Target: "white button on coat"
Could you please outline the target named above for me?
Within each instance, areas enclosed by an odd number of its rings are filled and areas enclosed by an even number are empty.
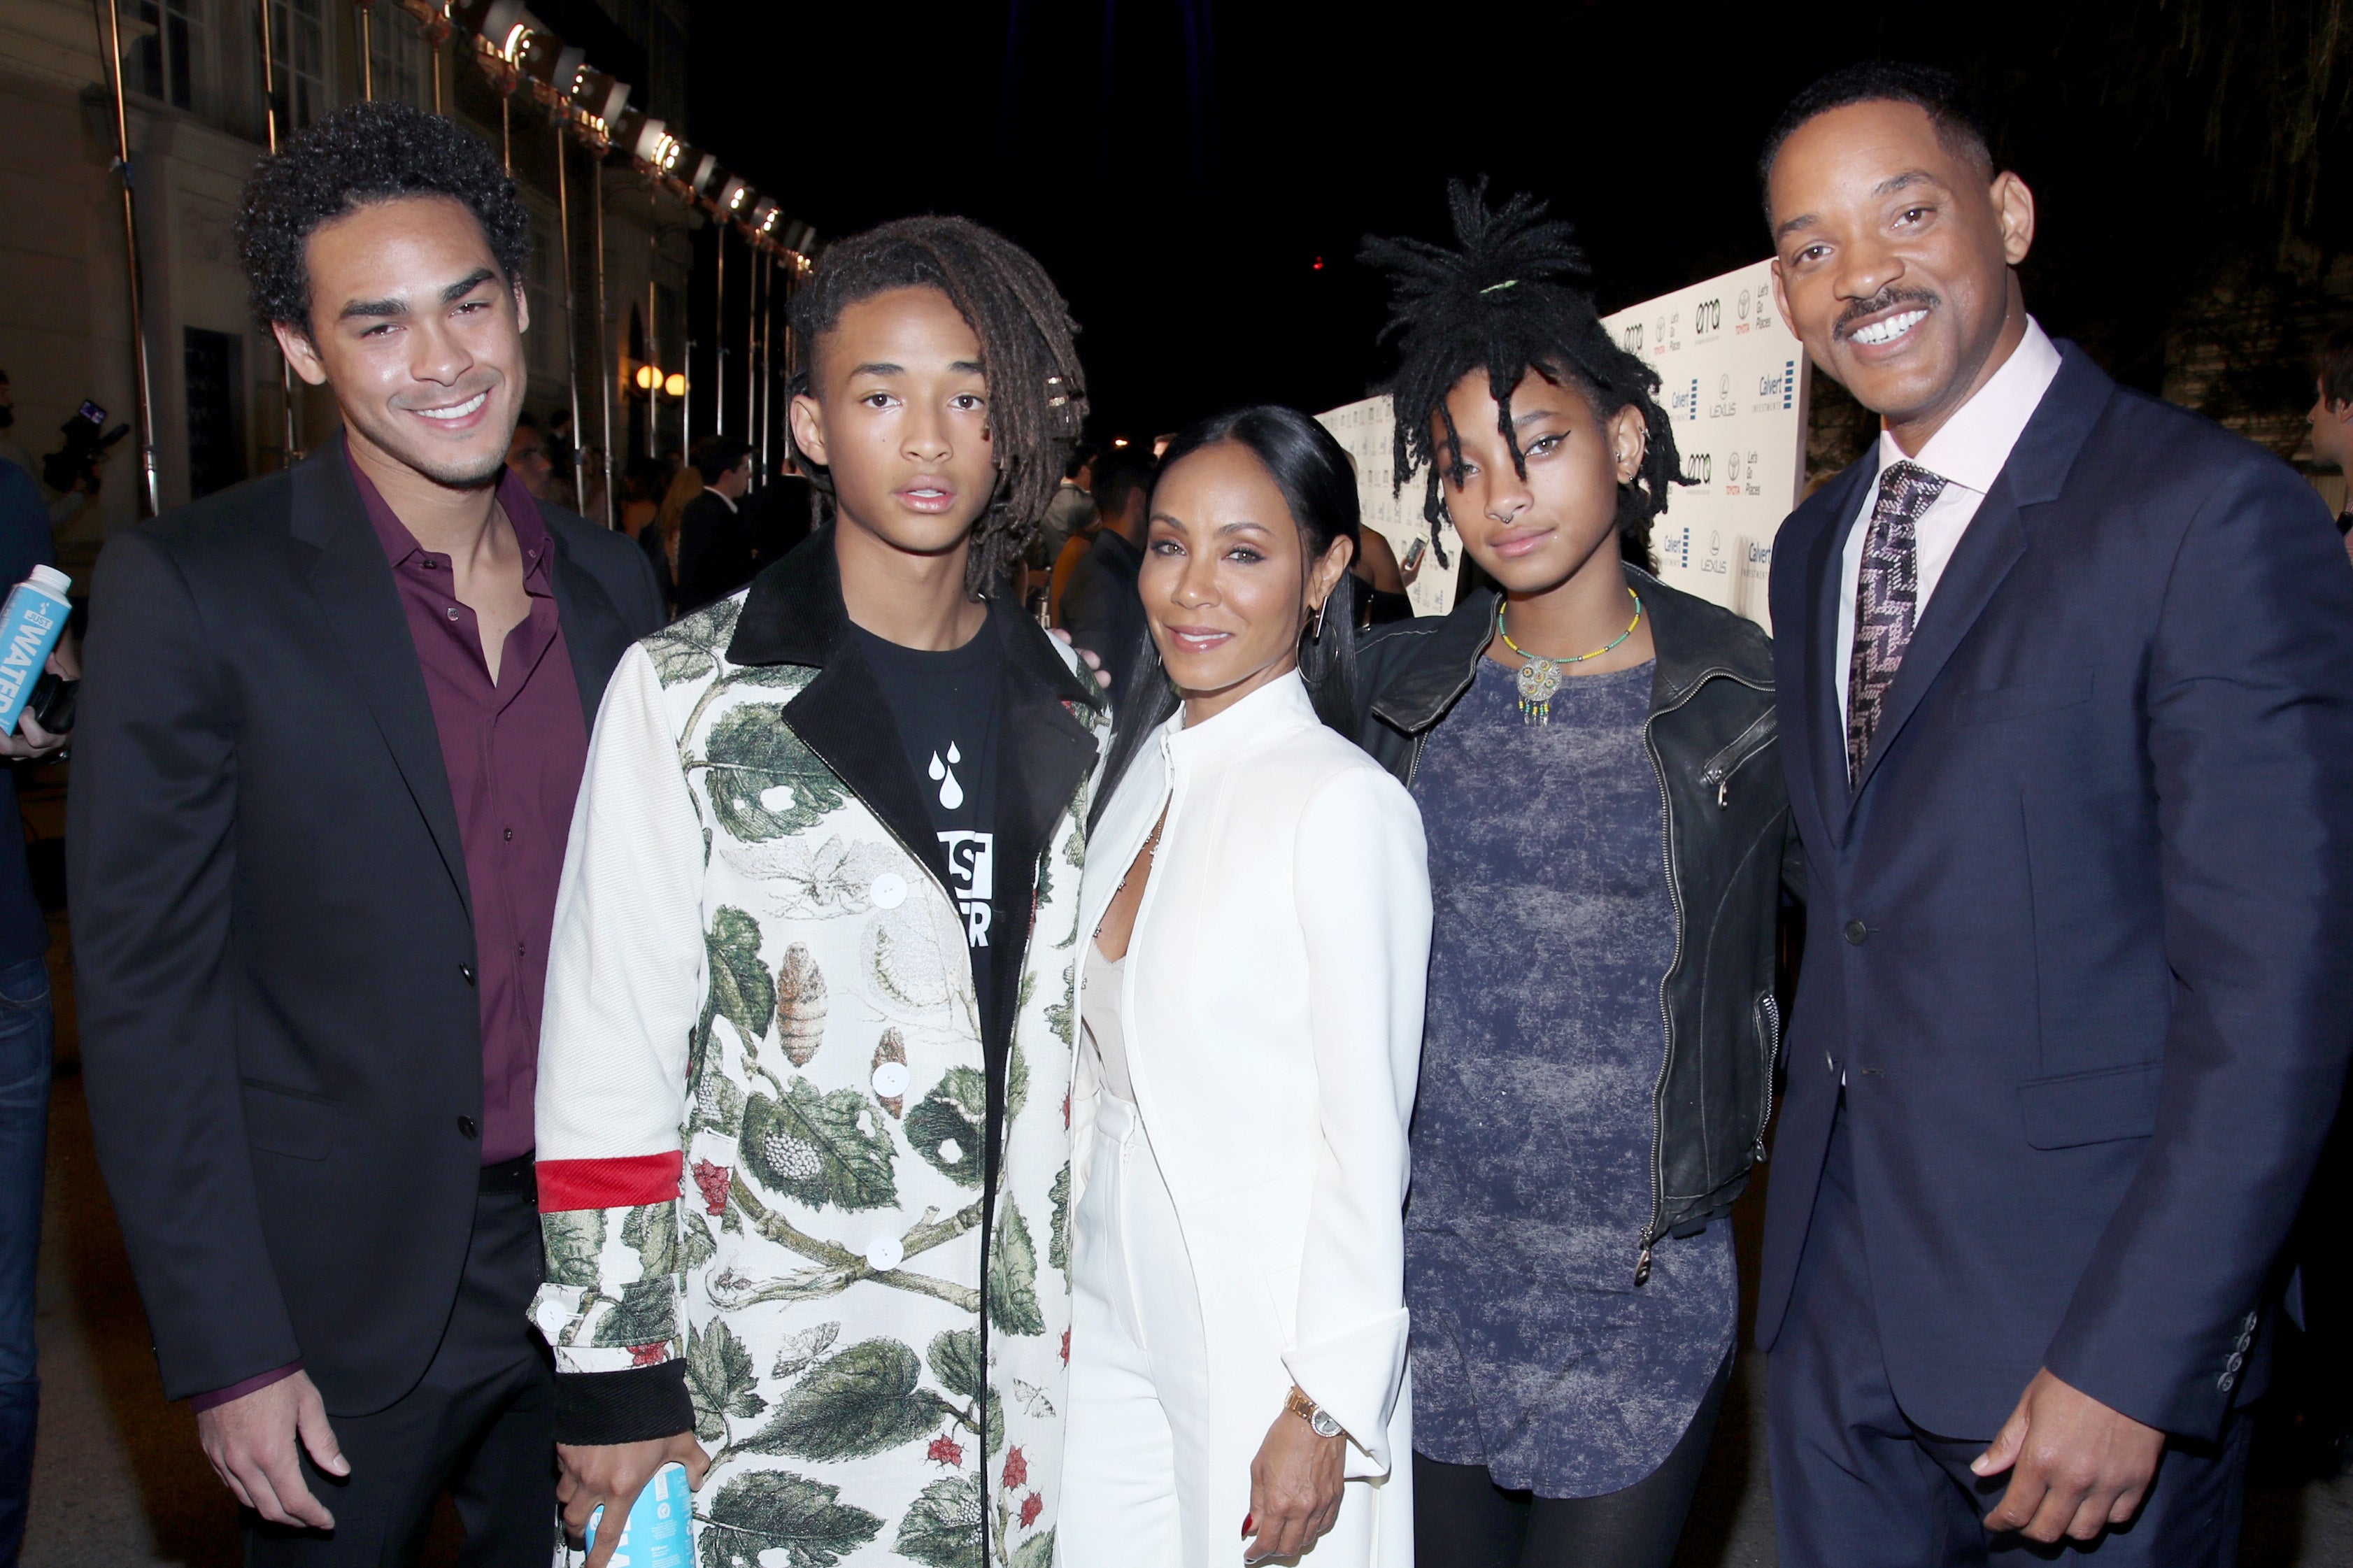
[[[865,1258],[871,1268],[879,1272],[889,1271],[897,1268],[903,1259],[904,1254],[902,1243],[894,1237],[881,1236],[870,1242],[865,1252]]]
[[[894,872],[886,872],[874,879],[870,888],[870,898],[874,907],[886,910],[896,909],[906,900],[908,889],[905,879]]]
[[[905,1063],[887,1060],[875,1066],[871,1080],[875,1094],[885,1099],[894,1099],[903,1096],[910,1086],[912,1077]]]

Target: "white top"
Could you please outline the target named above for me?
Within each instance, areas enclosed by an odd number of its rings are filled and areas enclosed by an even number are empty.
[[[1125,966],[1125,956],[1115,962],[1105,957],[1097,944],[1091,941],[1086,949],[1082,1022],[1089,1043],[1093,1048],[1103,1089],[1131,1104],[1135,1097],[1128,1068],[1120,1006],[1122,979]]]
[[[1201,1507],[1231,1531],[1250,1508],[1250,1463],[1293,1384],[1339,1420],[1351,1440],[1343,1464],[1349,1477],[1380,1477],[1409,1462],[1402,1219],[1431,921],[1427,851],[1419,812],[1406,790],[1346,738],[1321,723],[1295,671],[1189,728],[1180,712],[1140,748],[1090,835],[1081,902],[1081,929],[1092,931],[1155,823],[1166,817],[1119,979],[1124,1053],[1136,1106],[1185,1236],[1185,1268],[1198,1286],[1207,1351],[1207,1447],[1218,1490]],[[1070,1213],[1082,1215],[1100,1079],[1090,1052],[1076,1064]],[[1409,1488],[1392,1484],[1350,1506],[1380,1510],[1383,1561],[1410,1552]],[[1088,978],[1078,1014],[1092,1017],[1103,986]],[[1074,1342],[1073,1375],[1093,1347]],[[1326,1568],[1350,1568],[1342,1551]]]
[[[2031,317],[2022,341],[1986,384],[1909,460],[1948,481],[1915,523],[1916,576],[1915,626],[1959,542],[2061,366],[2059,352]],[[1849,528],[1842,550],[1834,679],[1839,715],[1846,714],[1861,556],[1879,488],[1874,479]],[[1877,448],[1877,471],[1907,458],[1883,429]]]

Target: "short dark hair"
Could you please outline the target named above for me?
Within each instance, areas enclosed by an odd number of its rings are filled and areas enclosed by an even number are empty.
[[[1026,552],[1065,471],[1065,462],[1085,418],[1087,400],[1073,340],[1077,328],[1061,296],[1037,259],[1005,237],[961,216],[927,216],[897,220],[828,245],[811,279],[792,296],[788,314],[807,361],[790,381],[793,394],[808,395],[820,341],[851,303],[897,289],[929,287],[945,293],[978,338],[989,392],[988,418],[998,488],[972,531],[966,572],[967,587],[984,595],[1002,587]],[[833,500],[831,475],[788,439],[787,451],[818,490]]]
[[[1361,537],[1360,507],[1354,464],[1335,437],[1314,418],[1287,406],[1261,404],[1197,422],[1176,436],[1158,462],[1162,477],[1184,458],[1209,447],[1231,443],[1246,449],[1263,466],[1283,497],[1311,563],[1343,536],[1355,544]],[[1297,667],[1319,719],[1353,741],[1355,737],[1355,575],[1343,571],[1311,633],[1302,637]],[[1124,771],[1180,701],[1147,629],[1114,706],[1118,722],[1093,816],[1096,820]]]
[[[1072,446],[1064,466],[1063,478],[1073,479],[1091,464],[1099,462],[1098,449],[1087,442]]]
[[[1957,77],[1940,68],[1900,61],[1867,60],[1845,66],[1818,79],[1791,100],[1767,134],[1758,158],[1757,175],[1770,222],[1769,179],[1774,162],[1786,141],[1803,124],[1827,111],[1862,102],[1888,101],[1912,104],[1928,114],[1943,149],[1979,168],[1989,181],[1996,170],[1991,141],[1984,120]]]
[[[522,281],[530,248],[530,218],[515,184],[486,143],[450,121],[396,100],[355,102],[319,121],[278,153],[263,158],[248,182],[236,227],[255,315],[263,327],[282,323],[310,334],[311,300],[306,260],[307,239],[319,226],[374,203],[412,196],[445,196],[460,202],[473,214],[509,287]]]
[[[2323,331],[2315,342],[2310,356],[2310,364],[2320,395],[2331,404],[2353,403],[2353,318],[2341,318]]]
[[[1131,494],[1150,492],[1157,467],[1148,449],[1132,447],[1117,447],[1096,458],[1092,497],[1100,513],[1107,518],[1124,510]]]
[[[702,477],[706,485],[712,485],[735,468],[752,450],[750,443],[740,436],[720,434],[706,437],[697,444],[691,462]]]

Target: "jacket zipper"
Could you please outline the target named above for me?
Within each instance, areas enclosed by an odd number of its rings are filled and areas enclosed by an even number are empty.
[[[1417,773],[1428,737],[1440,721],[1434,720],[1413,736],[1404,783],[1409,791]],[[1479,659],[1485,658],[1485,644],[1472,662],[1462,680],[1456,685],[1441,704],[1441,715],[1451,708],[1475,680]]]
[[[1778,997],[1769,989],[1759,997],[1757,1006],[1760,1022],[1765,1026],[1766,1046],[1763,1077],[1763,1105],[1754,1141],[1753,1158],[1759,1163],[1767,1162],[1766,1132],[1771,1120],[1775,1105],[1774,1073],[1778,1064],[1781,1028]]]
[[[1713,784],[1717,786],[1717,805],[1721,808],[1728,806],[1728,779],[1777,739],[1778,724],[1774,711],[1769,710],[1712,760],[1700,775],[1703,784]]]
[[[1658,720],[1687,704],[1710,680],[1721,677],[1756,690],[1767,689],[1720,666],[1704,670],[1675,701],[1649,714],[1643,725],[1644,745],[1654,769],[1660,792],[1662,854],[1675,921],[1674,946],[1670,963],[1658,986],[1663,1038],[1662,1063],[1653,1089],[1653,1134],[1651,1165],[1652,1205],[1641,1237],[1632,1282],[1639,1289],[1646,1284],[1651,1271],[1653,1246],[1659,1236],[1663,1201],[1663,1118],[1659,1106],[1672,1068],[1675,1047],[1674,1026],[1667,998],[1667,984],[1679,969],[1683,952],[1685,915],[1673,850],[1672,804],[1663,763],[1656,749],[1653,728]]]

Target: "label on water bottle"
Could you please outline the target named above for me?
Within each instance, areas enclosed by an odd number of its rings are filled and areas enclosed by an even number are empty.
[[[621,1538],[610,1561],[613,1568],[691,1568],[691,1493],[684,1466],[674,1461],[661,1468],[641,1490],[624,1524]],[[586,1543],[593,1550],[606,1510],[601,1504],[589,1517]]]

